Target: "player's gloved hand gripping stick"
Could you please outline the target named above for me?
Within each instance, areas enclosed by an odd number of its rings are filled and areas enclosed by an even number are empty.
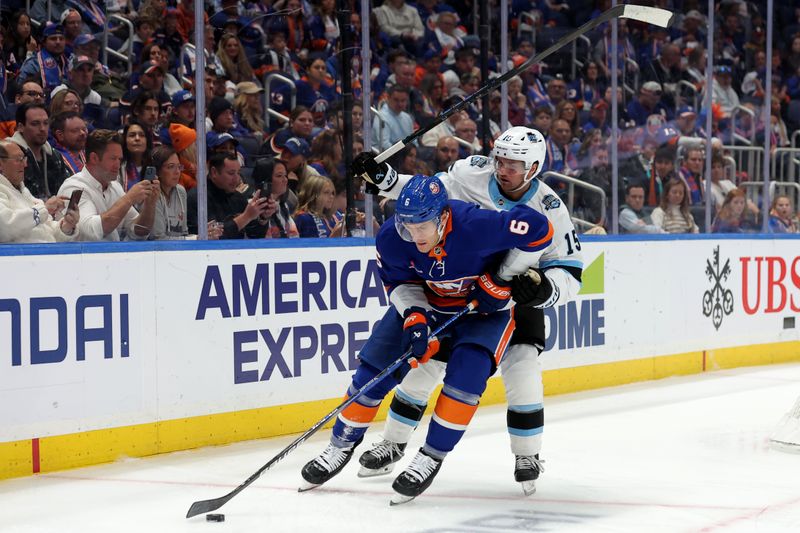
[[[535,64],[540,62],[569,43],[598,26],[615,18],[625,18],[644,22],[662,27],[668,27],[674,20],[674,14],[670,11],[654,7],[625,4],[615,6],[566,35],[542,52],[530,58],[523,63],[499,76],[488,80],[481,88],[458,103],[443,111],[428,125],[417,130],[379,154],[366,167],[358,156],[353,163],[353,174],[359,177],[366,173],[373,178],[365,177],[367,181],[379,186],[381,190],[389,190],[398,176],[389,166],[381,164],[409,144],[443,122],[452,115],[493,90],[513,77],[520,74]]]
[[[328,422],[363,395],[376,384],[399,368],[407,362],[413,366],[417,364],[416,360],[412,355],[414,350],[410,347],[407,351],[363,386],[357,391],[291,443],[257,471],[235,489],[229,493],[219,498],[194,502],[187,513],[186,518],[190,518],[197,515],[207,513],[218,509],[255,481],[265,472],[282,459],[320,429]],[[429,342],[460,318],[476,308],[477,303],[473,301],[446,320],[443,324],[434,330],[429,337]]]

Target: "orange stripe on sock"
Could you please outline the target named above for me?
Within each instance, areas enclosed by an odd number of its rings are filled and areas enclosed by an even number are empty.
[[[370,407],[362,405],[356,402],[352,404],[343,410],[340,415],[347,420],[359,423],[369,423],[374,419],[380,406]]]
[[[477,409],[478,405],[469,405],[449,397],[440,393],[436,403],[435,412],[436,416],[443,420],[452,424],[458,425],[467,426]]]

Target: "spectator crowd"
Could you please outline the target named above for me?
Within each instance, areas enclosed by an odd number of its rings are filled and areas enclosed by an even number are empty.
[[[180,239],[198,234],[197,143],[205,143],[209,239],[343,237],[348,173],[344,167],[342,69],[350,68],[355,101],[352,111],[353,155],[364,150],[363,126],[368,122],[373,150],[385,150],[483,86],[473,1],[374,0],[369,13],[361,13],[361,1],[350,1],[350,25],[342,29],[337,18],[337,0],[206,0],[205,25],[203,87],[195,87],[194,0],[32,0],[26,13],[26,2],[11,0],[0,5],[0,243],[25,242]],[[658,0],[649,3],[678,13],[678,23],[667,29],[619,19],[618,44],[611,43],[611,25],[601,25],[572,47],[566,47],[507,82],[508,126],[533,126],[545,135],[548,151],[541,178],[569,203],[582,230],[610,229],[612,184],[611,145],[617,143],[620,231],[632,233],[760,232],[765,217],[771,233],[797,232],[797,185],[779,172],[769,178],[779,183],[763,198],[736,146],[761,146],[768,135],[774,151],[789,147],[800,124],[800,7],[789,1],[776,6],[773,54],[766,57],[766,1],[721,0],[715,3],[714,58],[707,58],[708,14],[698,0]],[[409,174],[444,172],[455,160],[488,151],[502,127],[503,93],[496,91],[484,102],[472,101],[391,159],[394,169]],[[509,17],[509,68],[517,67],[570,31],[611,7],[610,1],[513,0]],[[351,65],[342,67],[339,52],[344,31],[350,32],[354,46],[361,47],[361,17],[369,16],[371,110],[362,109],[362,54],[356,49]],[[361,193],[362,183],[356,181],[356,236],[391,214],[391,202]],[[500,32],[494,24],[489,45],[489,77],[501,73]],[[197,90],[204,93],[205,138],[198,138],[195,123]],[[610,82],[613,54],[618,54],[620,88],[614,96]],[[771,81],[770,124],[762,120],[768,74]],[[618,139],[612,139],[611,100],[618,100]],[[712,136],[711,175],[705,176],[706,138]],[[704,228],[706,203],[712,208],[713,227]],[[365,217],[364,202],[374,202],[374,220]],[[706,65],[713,64],[712,85],[706,88]],[[712,109],[702,108],[706,92],[711,91]],[[494,20],[500,19],[496,1],[491,8]],[[707,113],[711,114],[712,131],[705,131]]]

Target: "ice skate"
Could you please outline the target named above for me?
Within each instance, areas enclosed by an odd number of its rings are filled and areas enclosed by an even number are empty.
[[[406,447],[406,443],[395,443],[384,439],[381,442],[374,444],[372,448],[361,455],[359,461],[362,466],[358,473],[358,477],[370,477],[382,475],[390,473],[393,469],[396,462],[400,460],[404,455],[404,451]]]
[[[353,456],[355,447],[362,441],[360,440],[352,446],[348,448],[342,448],[329,444],[323,452],[304,466],[301,472],[304,482],[298,489],[299,492],[307,491],[322,485],[340,472]]]
[[[397,505],[409,502],[426,490],[430,485],[441,467],[442,461],[436,459],[428,455],[421,449],[409,465],[394,481],[392,487],[395,492],[390,501],[390,505]]]
[[[522,489],[525,495],[529,496],[536,492],[536,488],[535,483],[538,478],[540,473],[544,471],[543,462],[539,460],[537,453],[535,456],[526,456],[516,455],[514,476],[516,481],[521,483]]]

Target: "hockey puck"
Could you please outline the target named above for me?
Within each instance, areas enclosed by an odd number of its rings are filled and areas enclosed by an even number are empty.
[[[225,515],[223,514],[207,514],[206,516],[206,520],[212,522],[224,522],[225,520]]]

